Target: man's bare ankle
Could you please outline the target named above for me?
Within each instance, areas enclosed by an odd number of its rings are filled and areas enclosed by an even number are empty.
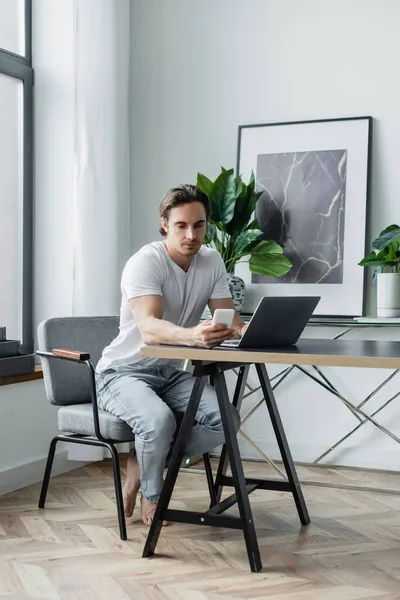
[[[129,518],[132,516],[136,503],[136,499],[140,486],[140,470],[137,459],[135,455],[128,456],[127,462],[126,477],[123,490],[123,499],[125,516]]]
[[[157,502],[147,499],[142,493],[140,503],[141,501],[141,512],[142,520],[145,525],[151,525],[154,518],[157,506]],[[167,521],[163,521],[161,525],[166,526],[169,524]]]

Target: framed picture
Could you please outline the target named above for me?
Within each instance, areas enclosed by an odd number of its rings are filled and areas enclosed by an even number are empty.
[[[372,116],[239,126],[237,171],[247,182],[253,170],[256,181],[256,190],[263,192],[256,205],[255,215],[265,239],[277,241],[283,245],[285,254],[294,265],[284,277],[278,277],[251,274],[247,263],[237,265],[235,273],[244,279],[246,286],[244,312],[252,312],[262,296],[299,295],[316,295],[322,297],[314,314],[322,316],[359,316],[365,313],[364,291],[365,270],[357,264],[365,254],[365,238],[372,127]]]

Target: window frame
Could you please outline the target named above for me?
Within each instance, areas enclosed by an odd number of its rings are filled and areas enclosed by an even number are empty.
[[[24,4],[25,16],[25,56],[14,53],[0,47],[0,74],[22,81],[23,85],[23,174],[22,191],[23,195],[22,206],[22,330],[21,353],[32,353],[34,345],[33,338],[33,203],[34,199],[33,184],[33,99],[34,72],[32,66],[32,0],[25,0]]]

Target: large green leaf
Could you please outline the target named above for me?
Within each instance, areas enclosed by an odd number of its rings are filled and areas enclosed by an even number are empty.
[[[278,243],[274,241],[269,240],[267,241],[261,241],[252,251],[252,255],[256,255],[273,254],[283,254],[283,250],[282,246]]]
[[[372,251],[366,256],[358,263],[360,266],[371,267],[390,267],[397,266],[400,260],[400,257],[396,251],[394,247],[390,246],[385,248],[378,253],[376,251]]]
[[[262,231],[258,229],[250,229],[242,232],[236,239],[234,245],[234,250],[235,254],[243,254],[250,245],[258,239],[262,235]]]
[[[204,175],[198,172],[197,177],[197,181],[196,186],[202,191],[209,197],[213,184],[213,183],[209,178]]]
[[[386,252],[386,261],[394,261],[398,259],[399,258],[397,250],[398,250],[398,242],[394,241],[396,242],[392,242],[389,246],[384,249],[384,252]]]
[[[245,185],[240,177],[236,177],[235,180],[235,193],[237,199],[243,191],[246,186]]]
[[[241,191],[236,198],[234,214],[231,220],[227,225],[227,232],[231,235],[237,235],[246,228],[246,226],[249,220],[247,217],[248,211],[248,202],[247,197],[248,195],[247,188],[244,184]]]
[[[258,229],[259,227],[259,223],[257,219],[256,218],[248,225],[248,229]]]
[[[218,236],[217,228],[216,228],[215,224],[208,222],[207,226],[207,230],[205,238],[204,243],[208,246],[215,249],[222,255],[224,251],[224,247]]]
[[[233,216],[235,208],[236,197],[235,192],[236,187],[233,173],[233,169],[222,171],[213,184],[211,190],[209,197],[210,203],[210,219],[216,222],[229,223]]]
[[[219,230],[223,232],[227,231],[226,230],[226,225],[223,223],[219,221],[211,221],[211,219],[210,218],[210,222]]]
[[[377,258],[377,254],[373,251],[361,260],[358,264],[361,266],[374,267],[381,266],[383,265],[383,261]]]
[[[255,274],[260,274],[278,277],[287,273],[292,266],[291,262],[283,254],[283,249],[278,243],[271,241],[262,241],[252,250],[249,262],[250,271]]]
[[[250,271],[254,274],[259,274],[279,277],[287,273],[292,266],[291,262],[283,255],[270,254],[272,255],[258,256],[251,256],[249,263]]]
[[[242,190],[236,199],[234,215],[227,227],[227,232],[231,235],[236,235],[248,227],[249,222],[254,212],[257,200],[261,196],[261,192],[255,192],[255,184],[254,175],[252,172],[250,182],[247,186],[243,184]]]
[[[206,234],[204,242],[207,245],[211,245],[214,241],[217,236],[216,229],[215,225],[209,222],[208,221]]]
[[[373,242],[372,247],[376,252],[379,252],[390,245],[391,243],[400,241],[400,227],[395,224],[388,226],[384,231],[383,230],[380,234]]]

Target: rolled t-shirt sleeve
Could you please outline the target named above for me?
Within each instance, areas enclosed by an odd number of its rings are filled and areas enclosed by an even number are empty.
[[[215,277],[214,283],[210,297],[210,299],[214,299],[231,298],[226,269],[222,258],[217,251],[215,254],[215,265],[214,269]]]
[[[152,257],[150,253],[140,253],[131,257],[126,264],[122,274],[121,283],[121,291],[127,300],[141,296],[150,295],[158,295],[162,296],[163,276],[160,267],[157,263],[156,257]]]

